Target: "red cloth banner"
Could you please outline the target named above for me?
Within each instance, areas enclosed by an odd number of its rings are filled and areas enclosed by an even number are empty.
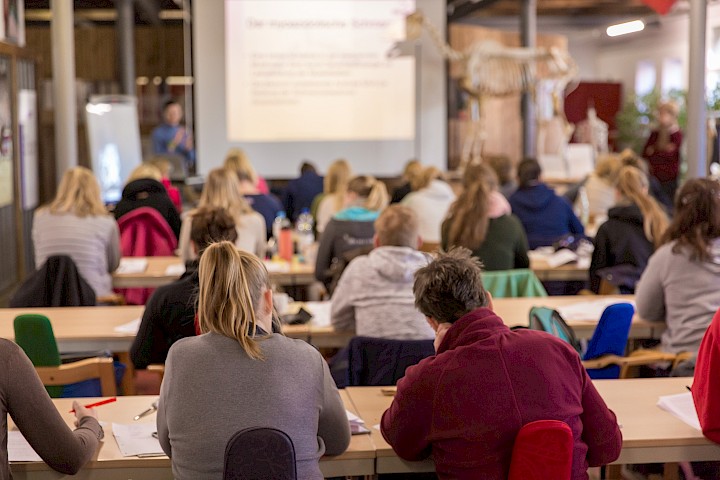
[[[676,1],[677,0],[642,0],[645,4],[649,6],[659,14],[664,15],[668,13]]]

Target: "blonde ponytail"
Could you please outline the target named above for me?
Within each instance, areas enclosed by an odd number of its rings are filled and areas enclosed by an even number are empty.
[[[383,209],[389,204],[389,195],[386,187],[384,183],[371,176],[356,176],[348,183],[348,191],[356,194],[358,198],[362,200],[364,208],[374,211],[378,211]]]
[[[662,238],[669,225],[669,221],[667,215],[660,205],[647,193],[649,186],[649,182],[647,176],[640,170],[634,167],[627,167],[621,169],[618,174],[617,187],[618,192],[626,199],[638,206],[643,216],[643,228],[646,238],[654,244],[655,248],[659,247],[662,243]]]
[[[202,333],[214,332],[236,340],[251,359],[262,359],[263,357],[258,341],[254,338],[257,333],[258,325],[256,312],[260,306],[265,289],[270,288],[267,270],[261,261],[252,254],[238,250],[232,242],[224,241],[209,245],[201,256],[199,268],[198,323]]]

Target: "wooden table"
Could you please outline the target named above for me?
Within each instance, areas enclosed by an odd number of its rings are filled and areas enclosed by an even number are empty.
[[[589,275],[588,268],[579,266],[576,262],[570,263],[556,267],[550,267],[544,259],[536,258],[530,258],[530,268],[535,273],[539,280],[544,281],[589,281]]]
[[[180,275],[167,273],[168,267],[182,264],[182,260],[178,257],[159,256],[161,257],[135,257],[147,259],[147,268],[142,272],[125,274],[113,273],[113,288],[155,288],[168,284],[177,279]],[[314,266],[300,263],[289,263],[267,262],[271,282],[281,286],[291,286],[308,285],[314,282]]]
[[[623,435],[623,445],[620,457],[612,464],[659,463],[689,461],[720,461],[720,446],[705,439],[700,432],[656,406],[659,396],[686,392],[685,386],[692,382],[692,378],[659,378],[653,379],[605,380],[593,381],[609,408],[616,413]],[[371,437],[376,450],[376,473],[434,472],[433,461],[407,462],[397,456],[378,430],[373,427]],[[392,397],[382,395],[379,387],[348,387],[347,391],[359,415],[367,425],[378,425],[382,414],[392,402]]]
[[[105,430],[105,438],[99,451],[92,461],[81,470],[73,479],[86,480],[157,480],[172,479],[170,460],[167,456],[149,458],[123,457],[109,427]],[[348,450],[339,456],[324,456],[319,463],[324,476],[371,475],[375,472],[375,449],[369,435],[354,435]],[[121,423],[134,423],[132,417],[146,409],[158,397],[154,396],[136,396],[132,397],[119,397],[116,403],[98,407],[97,411],[101,421]],[[11,463],[14,480],[55,480],[66,477],[50,469],[45,463],[38,462]],[[75,417],[67,412],[71,409],[72,399],[55,399],[53,401],[71,428]],[[340,393],[347,408],[355,413],[353,404],[345,392]],[[149,415],[139,421],[145,423],[155,423],[156,415]]]

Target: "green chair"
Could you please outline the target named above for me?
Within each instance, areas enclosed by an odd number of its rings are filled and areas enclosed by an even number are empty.
[[[532,270],[528,269],[513,269],[515,270],[493,271],[483,272],[482,278],[485,289],[490,292],[493,298],[541,297],[548,297],[547,292],[540,281]]]
[[[14,321],[15,343],[21,347],[34,365],[49,395],[53,398],[59,398],[73,390],[67,391],[65,386],[77,384],[74,390],[83,394],[71,396],[114,396],[117,392],[113,362],[112,358],[94,357],[63,364],[50,321],[46,316],[38,314],[23,314],[17,316]]]

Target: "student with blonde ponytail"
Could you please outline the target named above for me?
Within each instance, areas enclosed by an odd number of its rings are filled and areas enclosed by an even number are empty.
[[[256,256],[236,249],[232,242],[224,241],[208,246],[200,258],[199,271],[198,319],[202,335],[178,340],[169,350],[157,413],[157,430],[162,448],[171,459],[174,479],[181,480],[201,478],[222,480],[224,452],[229,439],[240,430],[253,427],[277,428],[291,437],[295,450],[298,479],[323,479],[317,462],[323,454],[338,455],[349,446],[350,432],[345,410],[326,363],[316,349],[302,341],[290,339],[273,331],[272,293],[267,270]]]
[[[529,267],[528,242],[523,227],[518,218],[510,214],[506,199],[497,191],[498,179],[490,167],[481,164],[473,167],[473,179],[467,178],[464,191],[450,208],[448,215],[442,225],[442,247],[446,251],[453,247],[465,247],[472,251],[473,255],[482,261],[485,270],[507,270],[517,268],[525,268]]]
[[[599,291],[601,279],[608,271],[603,269],[614,268],[616,281],[622,293],[633,293],[637,281],[647,265],[648,259],[655,249],[661,245],[662,237],[669,224],[667,215],[661,206],[648,192],[649,184],[647,176],[639,169],[627,166],[618,171],[616,190],[617,204],[608,211],[608,221],[601,225],[595,237],[595,247],[589,272],[590,276],[591,288],[595,293]]]
[[[343,209],[345,202],[345,197],[350,179],[351,175],[351,168],[347,160],[339,159],[331,164],[323,180],[324,186],[322,197],[318,203],[316,213],[316,229],[319,235],[324,231],[325,227],[332,217],[336,213]]]
[[[372,248],[374,232],[374,223],[380,213],[389,203],[389,196],[385,184],[371,176],[356,176],[349,182],[345,196],[345,208],[334,215],[327,225],[320,238],[316,264],[315,275],[318,280],[328,283],[334,274],[329,269],[344,254],[354,250]]]

